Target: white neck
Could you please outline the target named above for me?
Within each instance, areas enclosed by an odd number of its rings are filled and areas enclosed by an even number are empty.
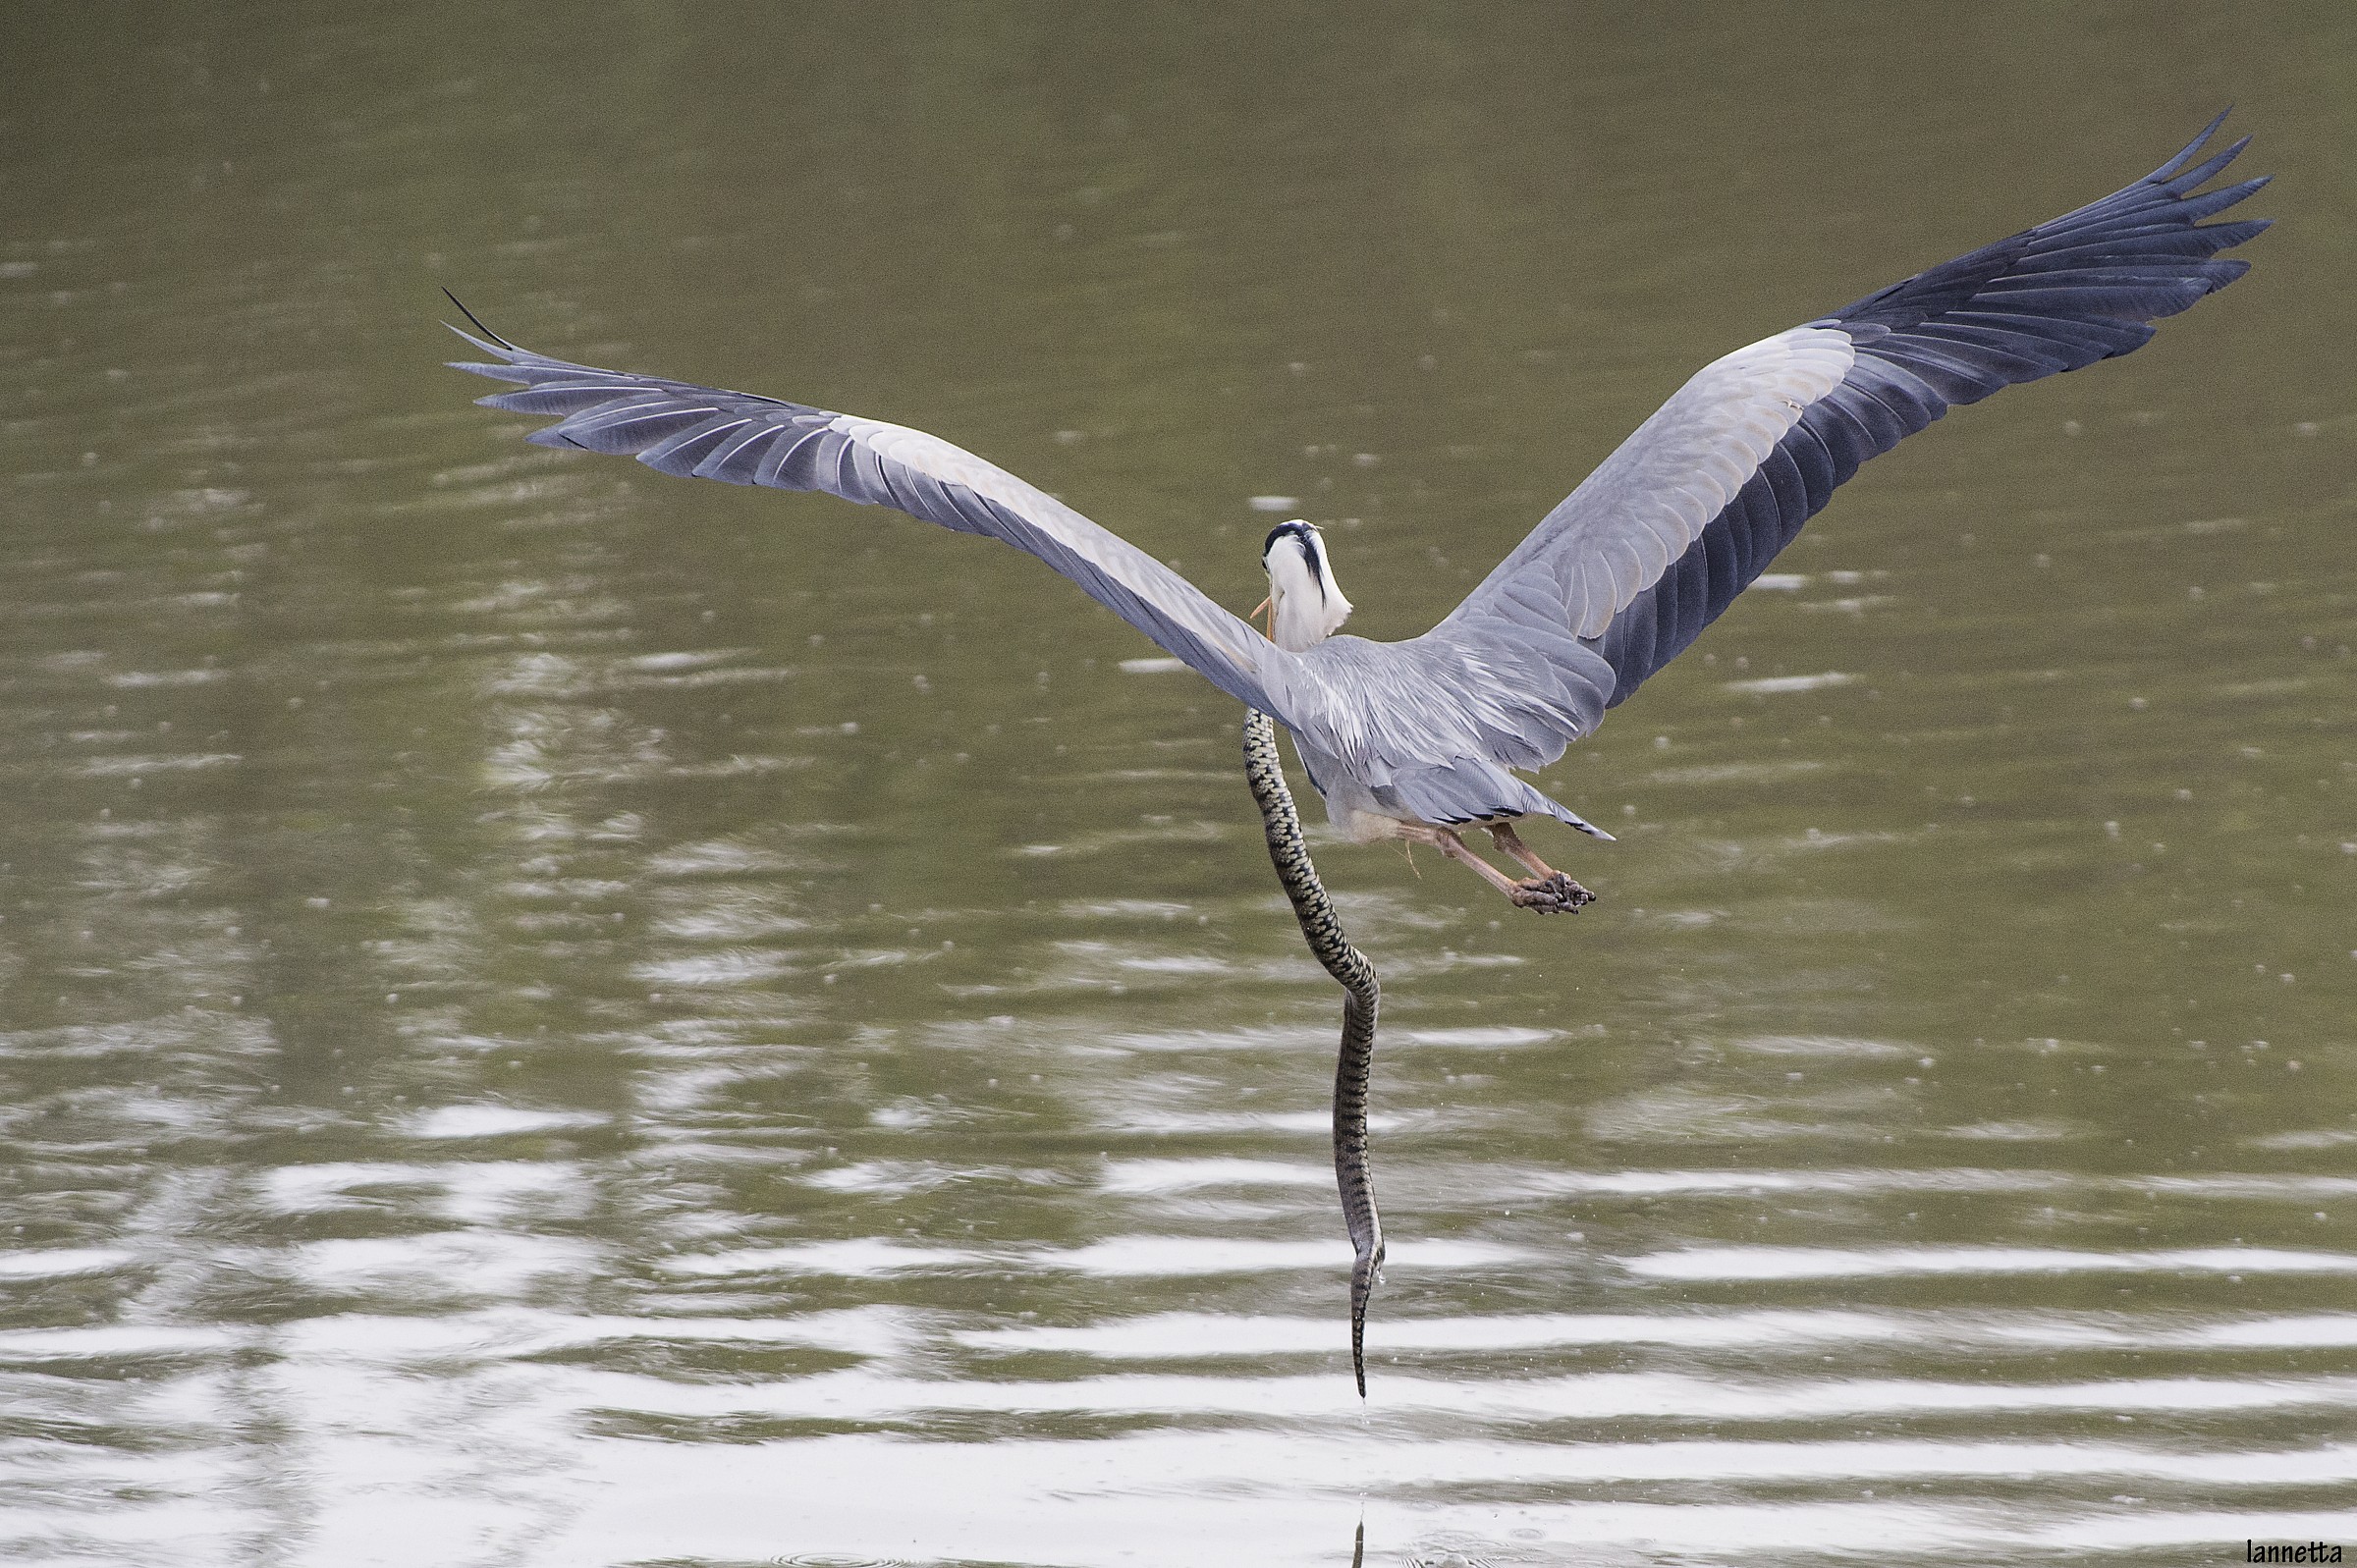
[[[1335,579],[1322,543],[1314,533],[1287,534],[1273,541],[1264,562],[1271,581],[1271,640],[1287,651],[1300,653],[1331,636],[1347,619],[1353,608]]]

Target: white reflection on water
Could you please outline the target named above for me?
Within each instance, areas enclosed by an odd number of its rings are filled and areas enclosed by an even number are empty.
[[[922,1246],[872,1239],[822,1242],[668,1258],[659,1266],[669,1272],[708,1275],[757,1273],[817,1273],[852,1277],[915,1270],[1011,1274],[1042,1271],[1069,1271],[1093,1275],[1165,1277],[1313,1270],[1331,1271],[1339,1259],[1347,1266],[1348,1243],[1340,1239],[1293,1242],[1212,1237],[1125,1236],[1069,1249],[1028,1249],[1005,1252]],[[1466,1269],[1536,1261],[1540,1255],[1527,1249],[1476,1242],[1426,1240],[1395,1244],[1387,1254],[1386,1269]]]
[[[919,1328],[904,1312],[877,1307],[809,1312],[783,1318],[577,1316],[513,1307],[495,1307],[425,1317],[395,1317],[356,1312],[289,1324],[269,1336],[287,1354],[300,1357],[384,1359],[389,1367],[397,1363],[468,1356],[513,1361],[603,1348],[698,1343],[805,1346],[861,1358],[888,1357],[918,1348]],[[17,1345],[14,1336],[0,1338],[0,1353]]]
[[[1732,692],[1755,694],[1781,694],[1806,692],[1855,683],[1860,678],[1856,675],[1838,672],[1828,672],[1814,675],[1761,677],[1724,682],[1725,688]]]
[[[25,1280],[68,1277],[85,1274],[102,1274],[124,1268],[135,1261],[133,1254],[114,1249],[82,1248],[0,1252],[0,1276]]]
[[[1752,1169],[1586,1171],[1535,1169],[1505,1176],[1498,1190],[1507,1193],[2074,1193],[2105,1192],[2291,1202],[2357,1196],[2357,1177],[2287,1174],[2141,1175],[2110,1177],[2057,1170],[1982,1168],[1956,1166],[1913,1170],[1840,1166],[1810,1170]]]
[[[1679,1375],[1590,1375],[1508,1382],[1392,1377],[1362,1404],[1354,1389],[1321,1374],[1281,1377],[1128,1375],[1036,1382],[891,1379],[862,1369],[755,1389],[696,1386],[651,1379],[589,1379],[582,1395],[613,1412],[710,1419],[757,1416],[777,1420],[849,1420],[918,1427],[943,1414],[1017,1411],[1028,1416],[1134,1414],[1245,1416],[1289,1423],[1361,1416],[1382,1423],[1445,1416],[1504,1423],[1597,1422],[1628,1420],[1760,1422],[1973,1413],[2088,1412],[2184,1413],[2357,1409],[2357,1379],[2277,1379],[2244,1382],[2190,1379],[1999,1386],[1892,1380],[1789,1385],[1710,1380]],[[1867,1461],[1852,1443],[1834,1442],[1725,1445],[1747,1459],[1772,1446],[1791,1474],[1971,1474],[1973,1464],[2003,1472],[2082,1473],[2091,1468],[2147,1467],[2145,1474],[2290,1484],[2357,1479],[2357,1445],[2269,1455],[2291,1464],[2279,1472],[2195,1469],[2213,1456],[2115,1448],[2096,1462],[2085,1444],[2019,1445],[1997,1442],[1871,1445],[1885,1457]],[[1603,1445],[1546,1463],[1571,1466],[1626,1464]],[[1746,1472],[1704,1468],[1638,1472],[1602,1468],[1592,1473],[1698,1478]],[[1505,1445],[1535,1435],[1500,1429],[1492,1439]],[[2001,1466],[1988,1456],[2007,1453],[2017,1458]]]
[[[2357,1255],[2260,1248],[2227,1247],[2114,1253],[2013,1247],[1856,1249],[1731,1247],[1688,1249],[1629,1259],[1625,1266],[1634,1273],[1666,1278],[1754,1280],[1926,1274],[2089,1271],[2144,1273],[2194,1271],[2221,1273],[2357,1273]]]
[[[373,1160],[279,1166],[256,1190],[263,1211],[290,1217],[370,1214],[455,1228],[256,1247],[31,1249],[7,1256],[24,1278],[109,1279],[136,1295],[158,1266],[285,1282],[327,1297],[289,1321],[30,1327],[0,1332],[0,1375],[12,1411],[120,1438],[46,1447],[26,1469],[60,1498],[34,1514],[50,1540],[215,1562],[280,1509],[238,1473],[238,1424],[268,1410],[267,1457],[301,1455],[301,1561],[345,1565],[409,1562],[421,1550],[548,1564],[661,1553],[676,1561],[873,1550],[1043,1562],[1041,1520],[1084,1559],[1191,1564],[1250,1524],[1233,1560],[1280,1565],[1331,1561],[1362,1515],[1387,1550],[1593,1552],[1599,1544],[1724,1551],[1727,1530],[1746,1529],[1754,1551],[1820,1552],[1870,1528],[1883,1554],[1990,1561],[2097,1541],[2214,1544],[2221,1525],[2274,1538],[2347,1530],[2357,1519],[2314,1504],[2357,1482],[2357,1445],[2328,1437],[2357,1411],[2357,1375],[2245,1360],[2251,1352],[2357,1347],[2357,1314],[1679,1306],[1599,1313],[1420,1310],[1418,1290],[1482,1291],[1561,1260],[1513,1241],[1406,1237],[1371,1335],[1376,1375],[1363,1404],[1334,1368],[1343,1340],[1338,1313],[1257,1311],[1267,1286],[1332,1292],[1343,1241],[1109,1234],[1060,1245],[904,1242],[875,1235],[735,1247],[747,1219],[716,1216],[703,1251],[655,1256],[633,1311],[576,1311],[551,1304],[612,1275],[610,1261],[565,1231],[595,1166],[572,1160]],[[2309,1264],[2340,1255],[2243,1249],[1697,1249],[1627,1257],[1632,1278],[1666,1259],[1704,1260],[1693,1277],[1807,1282],[1829,1267],[2061,1258],[2147,1282],[2181,1276],[2185,1260]],[[1226,1182],[1297,1193],[1303,1214],[1325,1203],[1316,1166],[1222,1157],[1104,1161],[1096,1190],[1145,1200]],[[1713,1202],[1744,1173],[1668,1169],[1567,1174],[1566,1187],[1612,1202]],[[1070,1280],[1254,1289],[1232,1311],[1138,1311],[1073,1296]],[[865,1161],[826,1191],[883,1203],[937,1189],[935,1162]],[[2080,1178],[2090,1191],[2226,1205],[2282,1196],[2258,1175],[2143,1194],[2140,1178]],[[2078,1194],[2053,1171],[1953,1183],[1956,1192]],[[965,1307],[977,1292],[1063,1279],[1023,1297],[1067,1320]],[[1533,1171],[1509,1164],[1474,1174],[1473,1190],[1527,1187]],[[457,1497],[419,1528],[403,1523],[421,1495]],[[502,1125],[527,1139],[551,1130],[528,1114]],[[1744,1272],[1771,1256],[1817,1271]],[[824,1306],[803,1292],[850,1287],[854,1299]],[[958,1294],[890,1299],[933,1279]],[[963,1173],[986,1183],[1020,1173],[1003,1165]],[[134,1487],[141,1506],[95,1510]],[[1438,1174],[1410,1161],[1405,1186]]]
[[[1869,1313],[1831,1309],[1635,1315],[1580,1315],[1390,1319],[1378,1330],[1383,1346],[1398,1350],[1494,1351],[1599,1345],[1670,1345],[1702,1348],[1808,1347],[1830,1343],[1853,1345],[1913,1344],[1959,1350],[1991,1346],[2107,1347],[2124,1349],[2299,1346],[2326,1348],[2357,1344],[2357,1313],[2253,1318],[2161,1328],[2126,1325],[2113,1319],[2020,1314]],[[956,1339],[977,1349],[1051,1352],[1145,1361],[1230,1355],[1325,1354],[1333,1351],[1334,1327],[1322,1320],[1156,1314],[1081,1326],[1037,1326],[959,1331]]]
[[[1323,1187],[1335,1180],[1331,1168],[1316,1165],[1230,1158],[1195,1160],[1137,1160],[1109,1162],[1100,1185],[1107,1194],[1125,1195],[1171,1194],[1204,1188],[1233,1186]]]
[[[817,1437],[792,1445],[799,1486],[843,1500],[825,1519],[797,1519],[751,1500],[777,1494],[781,1457],[755,1449],[646,1452],[640,1469],[618,1444],[546,1561],[584,1549],[651,1557],[685,1549],[731,1561],[791,1544],[817,1557],[887,1539],[913,1559],[1038,1561],[1039,1519],[1056,1520],[1062,1560],[1137,1562],[1155,1568],[1205,1563],[1302,1564],[1345,1561],[1354,1527],[1363,1520],[1369,1540],[1432,1562],[1453,1548],[1478,1561],[1575,1560],[1610,1547],[1726,1560],[1729,1541],[1751,1554],[1823,1551],[1869,1542],[1878,1554],[2031,1560],[2065,1543],[2108,1544],[2111,1526],[2143,1545],[2238,1543],[2255,1529],[2276,1539],[2346,1539],[2357,1530],[2357,1510],[2285,1510],[2257,1515],[2236,1505],[2149,1507],[2147,1497],[2127,1495],[2089,1518],[2056,1518],[2033,1507],[1938,1494],[1941,1482],[2007,1483],[2047,1467],[2116,1487],[2200,1481],[2190,1458],[2114,1446],[1897,1443],[1862,1479],[1929,1494],[1888,1501],[1854,1487],[1852,1500],[1630,1502],[1581,1494],[1587,1488],[1640,1482],[1665,1486],[1794,1483],[1823,1479],[1823,1466],[1868,1443],[1805,1452],[1784,1444],[1686,1443],[1498,1450],[1468,1442],[1376,1445],[1348,1435],[1220,1433],[1130,1436],[1116,1461],[1103,1446],[1012,1441],[936,1446],[869,1436]],[[632,1519],[618,1499],[642,1487],[676,1498],[696,1526],[687,1541]],[[2261,1485],[2275,1455],[2262,1449],[2228,1456],[2233,1483]],[[1155,1529],[1136,1529],[1136,1500],[1121,1477],[1153,1474]],[[1400,1488],[1484,1488],[1482,1502],[1393,1500]],[[2315,1468],[2348,1476],[2350,1458],[2337,1454]],[[871,1489],[875,1475],[895,1477],[890,1496]]]
[[[427,1139],[476,1139],[600,1126],[609,1118],[592,1113],[542,1109],[488,1104],[447,1106],[419,1114],[406,1130],[410,1136]]]

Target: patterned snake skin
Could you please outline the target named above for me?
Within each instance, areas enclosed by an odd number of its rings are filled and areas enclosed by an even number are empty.
[[[1367,1107],[1379,999],[1379,984],[1371,963],[1349,943],[1306,850],[1295,805],[1284,776],[1271,719],[1251,710],[1242,729],[1246,777],[1261,811],[1268,849],[1311,951],[1345,991],[1334,1095],[1333,1149],[1342,1203],[1355,1256],[1351,1278],[1351,1326],[1353,1369],[1360,1396],[1365,1397],[1364,1329],[1368,1301],[1379,1278],[1385,1248],[1368,1155]]]

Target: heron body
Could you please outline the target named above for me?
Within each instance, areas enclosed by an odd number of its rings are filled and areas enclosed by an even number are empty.
[[[2201,223],[2259,189],[2262,178],[2201,190],[2248,141],[2202,157],[2223,115],[2159,170],[2098,201],[1954,259],[1723,357],[1696,373],[1589,475],[1438,626],[1416,638],[1383,643],[1337,632],[1350,610],[1317,531],[1298,521],[1272,530],[1262,556],[1271,580],[1269,635],[1216,604],[1179,574],[1042,491],[940,438],[907,428],[769,398],[551,359],[490,335],[466,338],[492,358],[458,367],[521,387],[479,400],[490,406],[558,418],[526,439],[542,445],[627,455],[667,473],[800,490],[892,507],[958,531],[987,534],[1036,555],[1230,695],[1283,724],[1335,822],[1352,838],[1428,841],[1482,875],[1517,904],[1546,912],[1578,907],[1589,895],[1523,846],[1512,825],[1540,816],[1605,836],[1515,774],[1549,766],[1717,619],[1862,462],[1962,405],[2008,386],[2130,352],[2152,337],[2153,325],[2242,276],[2249,263],[2219,254],[2258,235],[2269,220]],[[1469,850],[1459,835],[1478,826],[1532,875],[1512,880]]]

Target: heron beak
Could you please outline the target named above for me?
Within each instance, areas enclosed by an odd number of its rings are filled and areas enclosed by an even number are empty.
[[[1247,619],[1256,621],[1265,615],[1271,617],[1270,622],[1264,629],[1264,635],[1273,640],[1273,596],[1266,598],[1248,614]]]

